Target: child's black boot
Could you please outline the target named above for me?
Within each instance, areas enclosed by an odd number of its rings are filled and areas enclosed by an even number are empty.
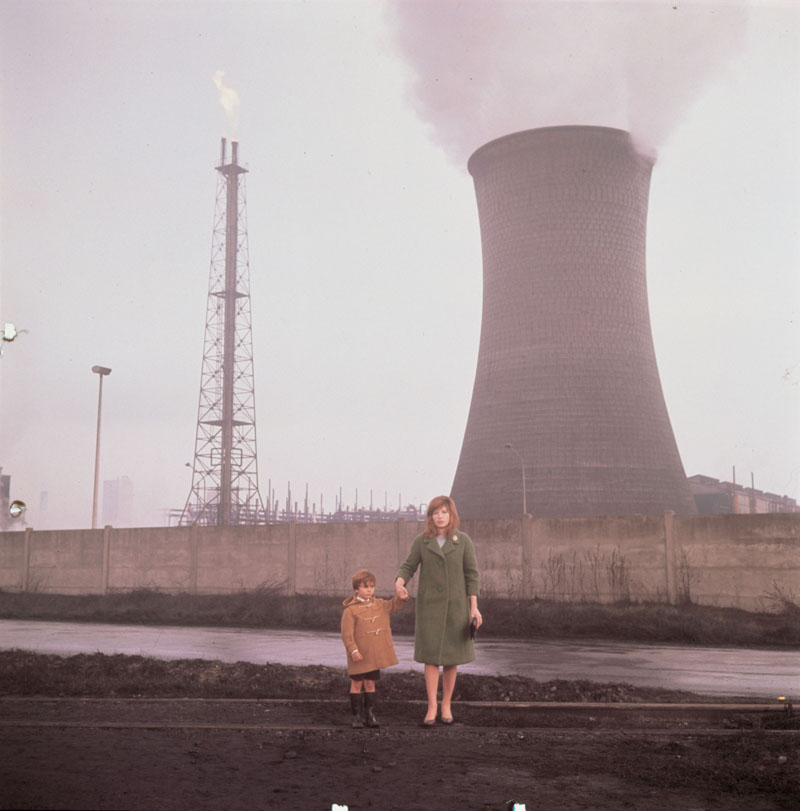
[[[365,708],[366,724],[368,727],[375,728],[379,727],[379,723],[374,714],[375,700],[375,692],[364,692],[365,702]]]
[[[352,720],[351,724],[352,728],[363,728],[364,724],[362,720],[362,693],[349,693],[352,715]]]

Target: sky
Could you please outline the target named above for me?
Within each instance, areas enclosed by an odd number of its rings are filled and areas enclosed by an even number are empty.
[[[90,527],[98,397],[97,363],[113,370],[103,383],[100,480],[130,478],[137,526],[158,525],[189,496],[194,447],[220,137],[237,138],[246,181],[260,490],[283,501],[290,481],[294,498],[332,509],[341,487],[344,503],[382,507],[422,503],[451,488],[468,414],[480,332],[481,249],[474,190],[465,161],[482,143],[515,130],[561,124],[594,124],[630,129],[642,150],[656,155],[648,218],[647,272],[653,337],[667,406],[686,473],[736,481],[800,500],[800,6],[785,2],[535,2],[440,2],[125,0],[0,0],[0,321],[25,331],[4,345],[0,366],[0,466],[11,478],[11,497],[29,505],[24,521],[35,529]]]

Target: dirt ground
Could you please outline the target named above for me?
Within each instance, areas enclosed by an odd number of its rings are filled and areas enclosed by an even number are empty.
[[[378,701],[379,729],[351,729],[345,695],[342,700],[269,700],[0,697],[0,807],[7,809],[266,809],[273,811],[332,809],[487,809],[603,809],[756,811],[797,808],[800,803],[800,732],[771,722],[779,716],[719,710],[552,707],[542,709],[496,708],[454,703],[455,725],[420,728],[424,705],[411,701]]]

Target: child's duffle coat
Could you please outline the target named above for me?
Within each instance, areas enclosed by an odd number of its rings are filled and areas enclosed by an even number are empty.
[[[341,621],[341,629],[342,639],[347,652],[348,675],[356,675],[398,664],[392,638],[389,617],[404,606],[406,601],[396,596],[390,600],[375,598],[365,601],[359,600],[354,594],[343,601],[344,610]],[[363,657],[360,661],[353,661],[351,653],[357,649]]]

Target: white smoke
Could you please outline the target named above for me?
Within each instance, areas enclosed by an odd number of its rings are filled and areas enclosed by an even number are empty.
[[[239,122],[239,113],[240,101],[238,93],[234,90],[225,86],[223,82],[224,71],[218,69],[213,76],[213,80],[219,92],[219,101],[225,112],[231,130],[229,134],[233,139],[237,138]]]
[[[459,165],[480,145],[508,133],[536,127],[567,124],[611,126],[631,131],[643,149],[654,151],[664,142],[713,73],[743,46],[746,30],[747,0],[722,0],[716,4],[684,0],[483,0],[389,0],[386,11],[400,51],[413,70],[412,99],[419,114],[434,127],[435,137]]]

